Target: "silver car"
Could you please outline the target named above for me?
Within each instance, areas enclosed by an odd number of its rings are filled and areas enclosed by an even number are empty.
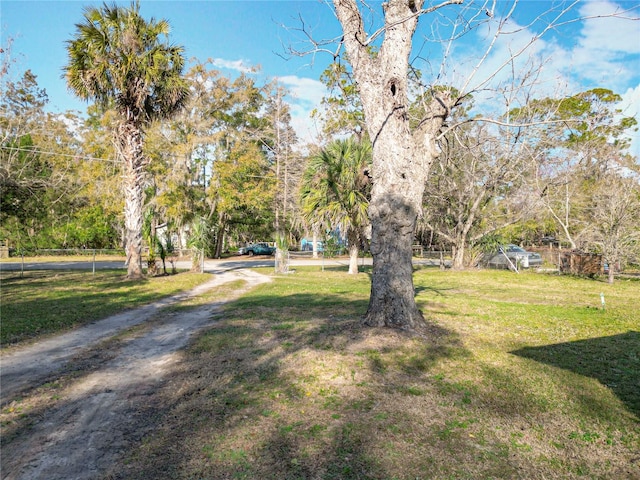
[[[512,265],[518,268],[523,268],[538,267],[542,266],[543,261],[541,256],[537,253],[529,252],[522,248],[513,244],[508,244],[510,245],[501,246],[497,252],[486,254],[483,261],[488,267],[497,268],[512,268]]]

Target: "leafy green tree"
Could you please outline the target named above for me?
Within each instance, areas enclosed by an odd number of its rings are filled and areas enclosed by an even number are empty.
[[[620,162],[629,144],[627,133],[636,128],[637,121],[632,117],[625,117],[617,107],[622,97],[607,89],[598,88],[560,99],[544,99],[531,101],[526,107],[510,112],[525,121],[539,124],[528,129],[525,136],[531,152],[529,156],[536,164],[535,188],[541,205],[555,221],[565,241],[573,248],[587,248],[593,219],[591,209],[594,194],[609,171],[624,167]]]
[[[79,247],[104,249],[111,248],[117,248],[119,241],[118,231],[113,228],[117,220],[113,215],[106,212],[101,205],[91,204],[87,204],[69,213],[69,221],[64,227],[65,241],[59,246],[68,247]]]
[[[75,175],[82,188],[75,194],[85,200],[81,210],[88,212],[76,214],[83,218],[94,217],[96,227],[99,231],[93,236],[95,240],[103,238],[104,242],[85,244],[94,248],[121,248],[123,240],[123,219],[124,201],[121,193],[122,163],[117,160],[111,133],[115,115],[114,111],[110,110],[105,112],[96,105],[91,105],[87,110],[87,117],[85,121],[75,127],[76,136],[81,139],[81,147],[82,155],[78,160]],[[84,220],[82,228],[86,226]],[[103,229],[109,230],[107,234]]]
[[[366,141],[359,142],[353,138],[338,140],[332,142],[325,148],[311,157],[304,175],[301,188],[302,213],[310,224],[318,223],[317,217],[329,228],[339,227],[341,232],[346,232],[350,258],[349,274],[358,274],[358,254],[360,246],[365,242],[366,231],[369,225],[367,210],[369,203],[371,184],[368,176],[371,163],[371,144]]]
[[[98,231],[105,225],[99,220],[94,228],[87,217],[97,218],[101,203],[94,202],[85,195],[85,187],[93,182],[83,176],[84,144],[80,141],[83,122],[72,113],[54,114],[44,112],[48,99],[45,91],[39,87],[35,75],[27,70],[16,82],[3,78],[0,105],[0,122],[2,134],[0,156],[0,234],[10,245],[23,249],[93,246],[101,247],[111,242],[113,231]]]
[[[284,213],[285,207],[274,208],[274,186],[278,165],[283,166],[286,173],[287,153],[283,146],[287,131],[283,123],[276,129],[273,116],[272,84],[261,87],[248,75],[240,75],[234,79],[224,76],[203,62],[192,67],[186,76],[192,93],[185,109],[166,125],[151,132],[154,140],[146,152],[154,159],[153,168],[154,182],[159,190],[155,201],[160,217],[186,232],[197,218],[204,218],[211,229],[212,244],[206,253],[219,257],[223,250],[226,238],[241,241],[270,238],[274,233],[274,212]],[[286,112],[283,108],[279,121],[286,120]],[[280,142],[275,143],[280,130]]]
[[[163,125],[157,124],[151,133],[153,141],[149,142],[148,155],[154,160],[152,172],[157,190],[155,202],[159,216],[174,226],[180,233],[179,238],[187,237],[192,224],[199,218],[203,218],[214,227],[216,219],[215,203],[210,196],[213,180],[213,166],[216,160],[221,157],[220,150],[222,132],[227,126],[222,114],[232,108],[233,102],[228,102],[231,81],[216,70],[209,69],[207,63],[197,63],[185,75],[191,94],[184,109]]]
[[[209,187],[209,197],[215,206],[217,238],[221,238],[224,231],[233,230],[234,234],[243,236],[247,240],[257,240],[273,237],[275,216],[274,205],[275,177],[264,151],[254,142],[237,142],[225,153],[225,157],[213,163],[212,182]]]
[[[323,134],[330,138],[338,135],[354,135],[360,139],[365,131],[363,110],[356,86],[353,81],[348,65],[339,61],[334,61],[321,74],[320,81],[327,87],[328,95],[322,98],[321,107],[312,110],[312,118],[321,121]]]
[[[188,85],[182,77],[184,63],[183,48],[161,40],[169,34],[169,25],[167,21],[144,20],[140,14],[140,5],[137,1],[128,8],[104,5],[101,9],[92,7],[85,9],[83,22],[76,25],[76,34],[67,44],[69,62],[64,68],[68,86],[76,95],[85,100],[92,100],[107,108],[112,107],[118,114],[114,135],[117,153],[124,166],[123,185],[125,200],[125,239],[128,263],[128,278],[142,278],[141,252],[142,240],[144,171],[147,162],[143,151],[145,130],[153,120],[168,118],[183,106],[188,96]]]
[[[38,86],[36,76],[30,71],[26,71],[22,77],[14,82],[7,80],[2,82],[2,93],[0,105],[0,121],[2,140],[0,155],[0,216],[3,238],[20,247],[30,246],[31,240],[39,228],[40,222],[46,218],[46,209],[41,208],[44,204],[44,196],[51,179],[52,172],[50,166],[39,152],[34,138],[46,119],[44,108],[48,100],[45,90]]]

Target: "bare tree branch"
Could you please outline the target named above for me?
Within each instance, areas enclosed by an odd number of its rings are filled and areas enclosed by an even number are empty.
[[[403,23],[411,19],[419,17],[423,15],[431,13],[449,5],[458,5],[463,3],[463,0],[447,0],[439,4],[418,10],[406,17],[386,24],[371,34],[366,42],[363,42],[363,46],[367,46],[374,42],[376,38],[390,28]]]

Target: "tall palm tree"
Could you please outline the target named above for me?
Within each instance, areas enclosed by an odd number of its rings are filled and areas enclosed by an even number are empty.
[[[371,163],[371,144],[367,140],[357,141],[352,138],[344,140],[336,140],[311,158],[303,177],[301,189],[302,213],[309,224],[323,223],[331,227],[340,227],[341,231],[346,232],[350,259],[349,274],[359,273],[357,264],[359,247],[363,241],[365,230],[369,224],[367,212],[371,188],[368,174]]]
[[[69,87],[81,100],[94,101],[106,109],[113,108],[118,114],[114,135],[117,153],[124,166],[123,186],[125,201],[125,239],[127,254],[129,278],[142,278],[142,263],[141,259],[143,212],[143,185],[146,160],[143,151],[145,129],[155,120],[167,118],[182,107],[186,101],[189,91],[187,83],[182,74],[185,61],[182,47],[170,45],[166,40],[170,29],[167,21],[144,20],[140,15],[140,4],[137,0],[130,8],[104,5],[100,8],[89,7],[85,9],[83,22],[76,25],[76,34],[67,44],[69,61],[63,70]]]

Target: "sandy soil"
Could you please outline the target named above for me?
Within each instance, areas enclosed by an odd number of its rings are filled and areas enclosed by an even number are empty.
[[[201,294],[226,282],[241,279],[246,281],[242,291],[235,291],[235,296],[270,278],[248,270],[236,270],[215,275],[213,279],[189,292],[166,299],[144,307],[108,318],[66,334],[53,337],[26,347],[5,352],[0,358],[1,405],[6,409],[21,399],[36,396],[39,388],[61,376],[68,378],[61,391],[56,392],[56,400],[29,414],[37,419],[28,427],[2,440],[0,477],[5,480],[22,479],[72,480],[101,478],[111,465],[125,455],[129,446],[149,433],[157,420],[154,416],[155,406],[149,400],[180,359],[179,349],[185,347],[194,333],[211,324],[225,301],[218,301],[184,312],[166,312],[159,315],[160,308]],[[126,335],[121,332],[137,327]]]

